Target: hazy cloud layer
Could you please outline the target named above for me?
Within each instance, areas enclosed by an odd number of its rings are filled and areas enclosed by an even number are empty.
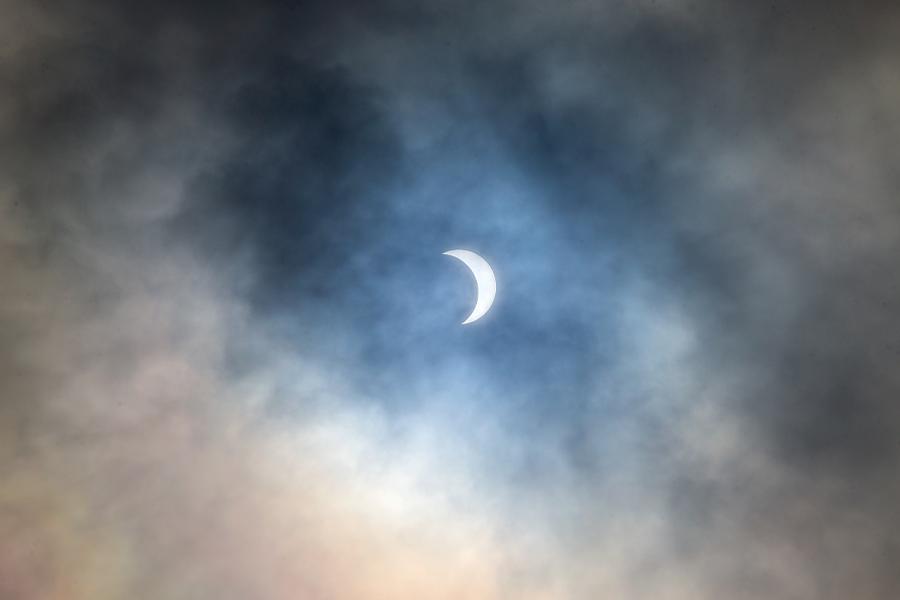
[[[307,4],[161,3],[139,8],[101,2],[6,3],[0,17],[0,340],[0,596],[26,599],[581,598],[893,598],[899,585],[900,331],[900,180],[896,166],[900,157],[900,13],[888,3],[536,2]],[[475,293],[463,268],[440,253],[459,246],[486,255],[498,273],[498,301],[485,320],[460,328]]]

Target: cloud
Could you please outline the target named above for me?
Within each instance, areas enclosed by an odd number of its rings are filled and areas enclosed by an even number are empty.
[[[735,3],[661,2],[544,5],[497,2],[475,8],[452,3],[417,8],[400,3],[253,7],[200,3],[124,9],[100,2],[44,10],[19,3],[3,9],[0,77],[12,92],[0,101],[0,382],[0,467],[8,476],[0,494],[0,595],[28,598],[504,598],[889,598],[896,586],[897,487],[897,290],[894,268],[900,237],[893,155],[898,133],[895,10],[885,5],[739,6]],[[477,328],[458,328],[471,302],[468,281],[441,252],[469,246],[489,257],[498,274],[498,304]]]

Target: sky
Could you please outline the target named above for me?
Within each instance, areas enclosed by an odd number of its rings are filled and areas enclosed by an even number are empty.
[[[0,16],[0,597],[18,600],[533,600],[892,599],[900,586],[900,9],[894,2],[661,0],[269,2],[4,0]],[[477,291],[463,264],[441,253],[457,247],[476,251],[493,266],[497,298],[487,316],[463,327]]]

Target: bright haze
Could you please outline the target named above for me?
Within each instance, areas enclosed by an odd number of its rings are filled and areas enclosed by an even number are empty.
[[[900,9],[895,2],[754,2],[714,0],[251,2],[5,0],[0,18],[0,598],[15,600],[752,600],[891,600],[900,594],[900,32]],[[497,279],[497,298],[484,318],[462,327],[476,300],[471,273],[442,251],[465,247],[488,259]]]

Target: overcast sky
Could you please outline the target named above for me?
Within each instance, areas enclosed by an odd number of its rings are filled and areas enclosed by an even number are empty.
[[[5,1],[0,17],[0,597],[27,600],[459,600],[614,600],[893,599],[900,588],[900,11],[889,2],[724,2],[711,0],[255,2]],[[477,293],[464,265],[441,253],[454,247],[477,251],[497,274],[497,301],[483,320],[461,327]]]

